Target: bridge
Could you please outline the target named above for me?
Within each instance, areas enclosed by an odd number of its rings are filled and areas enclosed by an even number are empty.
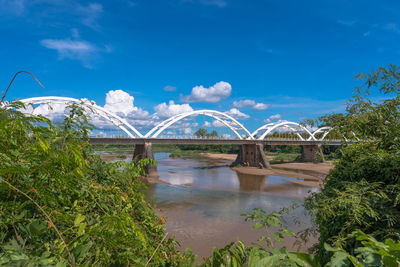
[[[302,161],[323,161],[321,145],[339,145],[344,141],[356,138],[356,136],[344,136],[339,134],[330,127],[312,128],[296,122],[282,121],[267,123],[252,132],[231,115],[215,110],[198,110],[174,115],[163,120],[155,115],[149,120],[141,120],[135,117],[131,118],[129,123],[121,114],[116,114],[86,99],[78,99],[66,97],[46,96],[18,100],[27,106],[21,111],[26,114],[43,115],[55,122],[59,121],[68,113],[71,104],[78,104],[83,108],[94,128],[90,133],[90,144],[97,144],[135,145],[134,157],[138,159],[147,158],[153,158],[151,144],[166,144],[221,145],[225,144],[240,145],[239,153],[235,163],[251,166],[269,168],[269,163],[265,157],[263,150],[263,145],[297,145],[302,146]],[[155,172],[155,167],[148,166],[147,173]],[[144,134],[140,132],[147,128],[151,129]]]

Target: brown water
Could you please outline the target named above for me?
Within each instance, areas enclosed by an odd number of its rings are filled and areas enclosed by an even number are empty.
[[[221,247],[237,239],[242,240],[246,243],[255,242],[262,232],[251,230],[252,223],[246,222],[240,214],[251,213],[253,208],[261,208],[268,212],[276,211],[284,207],[288,207],[294,203],[301,204],[302,199],[311,191],[318,190],[313,188],[301,186],[288,182],[291,178],[272,176],[264,176],[241,174],[231,170],[228,166],[216,166],[215,160],[189,158],[185,159],[177,159],[169,158],[169,153],[156,153],[155,158],[158,163],[157,167],[161,180],[170,183],[172,185],[158,184],[149,185],[148,197],[154,199],[159,215],[166,217],[166,230],[171,235],[175,235],[182,245],[182,251],[186,247],[190,247],[195,253],[201,256],[209,256],[213,247]],[[300,221],[302,225],[296,225],[293,219],[287,217],[290,229],[297,231],[310,226],[309,217],[304,213],[304,209],[301,207],[290,213]],[[218,162],[219,165],[224,162]]]

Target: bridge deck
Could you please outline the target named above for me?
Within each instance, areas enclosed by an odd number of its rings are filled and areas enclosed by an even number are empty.
[[[335,140],[313,141],[305,141],[293,139],[276,139],[254,140],[227,139],[174,139],[152,138],[90,138],[90,143],[94,145],[100,145],[98,144],[109,145],[131,145],[149,143],[155,144],[176,145],[181,144],[204,145],[222,145],[226,144],[233,145],[253,144],[276,145],[315,145],[319,144],[324,145],[341,145],[342,140]]]

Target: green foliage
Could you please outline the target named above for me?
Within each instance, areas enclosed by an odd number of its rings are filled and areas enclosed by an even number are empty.
[[[334,127],[334,131],[340,132],[345,136],[349,137],[355,134],[361,141],[353,145],[343,146],[340,152],[341,157],[336,166],[327,177],[325,185],[321,192],[312,194],[306,201],[307,208],[312,212],[317,229],[320,233],[319,242],[316,248],[318,255],[322,262],[327,262],[334,252],[326,244],[340,246],[354,256],[358,254],[356,249],[361,243],[355,237],[347,238],[353,231],[360,230],[380,240],[388,238],[400,240],[400,105],[400,68],[391,65],[387,68],[380,68],[365,75],[360,73],[356,78],[365,82],[356,89],[354,98],[348,102],[346,114],[332,114],[320,118],[320,123]],[[371,100],[372,89],[376,89],[385,96],[382,100],[375,103]]]
[[[325,243],[325,249],[332,254],[322,262],[318,257],[308,253],[289,251],[284,246],[278,250],[274,244],[281,242],[287,237],[292,237],[296,235],[291,231],[286,229],[282,221],[283,211],[266,214],[262,209],[254,209],[252,214],[244,214],[247,220],[251,220],[255,222],[253,229],[265,228],[266,236],[260,237],[259,242],[266,242],[265,246],[261,243],[256,243],[251,246],[245,246],[242,241],[233,242],[221,249],[214,248],[211,256],[203,261],[202,266],[246,266],[250,267],[273,266],[281,266],[302,267],[306,266],[315,267],[321,267],[354,266],[358,267],[377,266],[398,267],[400,263],[400,242],[395,243],[392,239],[387,239],[383,242],[379,242],[373,237],[359,230],[357,230],[346,236],[345,239],[356,240],[359,244],[353,251],[349,251],[341,246],[333,247]],[[275,232],[270,231],[277,228]]]
[[[23,106],[17,103],[6,109],[0,109],[0,187],[0,264],[5,265],[37,266],[96,265],[108,266],[113,265],[144,265],[148,263],[155,266],[166,265],[176,265],[184,259],[193,260],[193,256],[189,253],[183,255],[176,251],[177,242],[172,239],[164,239],[165,235],[164,225],[154,212],[150,204],[145,201],[143,191],[146,187],[137,179],[144,174],[143,167],[150,161],[105,163],[99,157],[94,155],[87,140],[90,129],[83,109],[76,105],[69,106],[70,114],[61,124],[54,126],[46,118],[38,116],[25,116],[14,110]]]
[[[265,236],[261,236],[258,240],[258,242],[246,247],[243,242],[239,241],[230,244],[221,249],[214,248],[212,256],[204,260],[203,266],[255,266],[306,266],[306,262],[299,257],[296,253],[289,252],[285,246],[279,249],[275,248],[275,243],[282,243],[287,236],[294,237],[295,233],[283,227],[283,216],[284,210],[267,214],[261,209],[254,209],[252,213],[248,214],[241,214],[246,217],[245,221],[251,221],[255,222],[252,229],[256,230],[261,228],[265,230]],[[271,233],[272,228],[277,229],[276,231]]]
[[[174,150],[172,151],[171,152],[170,157],[174,157],[191,156],[189,157],[197,156],[201,153],[209,152],[213,153],[229,153],[234,154],[238,153],[239,147],[238,149],[238,145],[176,145]]]
[[[201,128],[197,130],[194,134],[195,137],[202,138],[209,138],[218,137],[218,133],[214,130],[210,131],[212,132],[210,133],[209,134],[205,128]]]

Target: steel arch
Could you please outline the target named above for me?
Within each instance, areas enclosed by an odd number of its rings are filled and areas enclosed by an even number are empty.
[[[176,115],[172,117],[165,120],[157,125],[146,134],[145,137],[152,138],[157,138],[158,135],[174,123],[185,118],[189,116],[202,114],[206,116],[214,118],[221,122],[230,129],[237,135],[240,140],[244,138],[228,123],[224,120],[217,116],[223,117],[232,121],[248,134],[248,138],[254,140],[254,139],[250,132],[239,122],[231,116],[225,113],[213,110],[198,110],[194,111]]]
[[[306,140],[310,140],[310,138],[314,141],[316,141],[316,140],[313,134],[306,128],[300,124],[295,122],[288,121],[284,121],[282,122],[274,123],[270,123],[262,126],[255,131],[254,131],[252,136],[254,137],[259,131],[266,130],[258,139],[259,140],[263,140],[267,134],[268,134],[277,128],[284,126],[291,128],[290,126],[295,126],[300,128],[309,134],[311,136]],[[298,133],[296,133],[302,141],[305,141],[303,137]]]
[[[73,98],[66,97],[48,96],[43,97],[36,97],[19,100],[21,102],[25,104],[40,104],[63,103],[61,104],[72,103],[70,102],[81,104],[84,108],[89,109],[93,113],[107,120],[118,127],[122,130],[131,138],[136,138],[135,135],[142,138],[143,136],[139,131],[125,120],[113,113],[108,111],[105,109],[91,102],[89,103],[86,101]],[[118,126],[115,122],[119,122]]]

